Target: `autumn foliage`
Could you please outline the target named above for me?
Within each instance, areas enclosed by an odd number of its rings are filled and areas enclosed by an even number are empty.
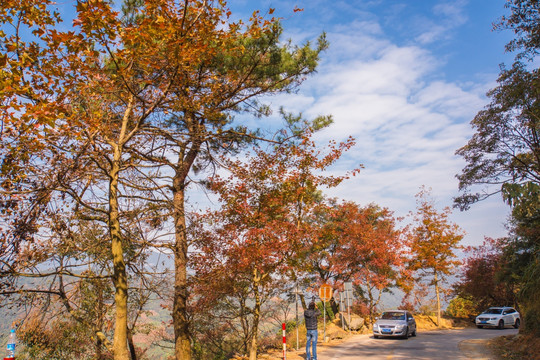
[[[247,20],[235,20],[224,1],[125,0],[120,8],[108,0],[77,0],[72,15],[60,12],[51,0],[5,0],[0,3],[0,117],[1,124],[0,209],[0,294],[8,305],[31,308],[19,333],[30,358],[144,359],[148,351],[135,338],[151,331],[142,319],[153,300],[169,310],[171,332],[161,336],[177,359],[230,357],[237,351],[256,360],[266,303],[276,297],[284,298],[298,284],[312,293],[323,282],[338,288],[350,281],[372,320],[383,294],[402,285],[411,271],[429,277],[435,288],[457,263],[453,252],[463,234],[448,219],[448,210],[438,213],[430,203],[422,202],[417,213],[418,226],[409,234],[390,209],[327,198],[322,189],[334,187],[359,173],[360,165],[334,176],[332,166],[355,144],[352,138],[320,146],[313,134],[332,122],[327,115],[310,120],[280,111],[284,123],[262,132],[260,119],[272,113],[265,96],[293,91],[316,69],[320,53],[328,47],[324,34],[313,44],[294,45],[283,40],[280,19],[256,12]],[[190,212],[189,193],[197,186],[217,197],[215,208]],[[157,256],[169,257],[172,269],[151,260]],[[238,116],[247,116],[254,122],[238,121]],[[62,329],[70,333],[53,340]]]
[[[445,278],[455,272],[456,268],[461,262],[457,257],[456,250],[461,248],[460,242],[464,234],[457,224],[453,223],[449,220],[450,208],[446,208],[441,212],[437,210],[431,195],[430,189],[423,187],[417,195],[417,209],[413,216],[415,223],[411,230],[410,255],[408,266],[417,282],[425,278],[428,285],[433,287],[436,298],[438,324],[440,324],[441,310],[441,295]]]
[[[318,186],[336,186],[348,175],[336,177],[324,175],[320,173],[336,161],[340,155],[354,144],[352,140],[339,144],[330,144],[325,155],[309,137],[309,132],[287,146],[275,145],[271,151],[254,150],[255,154],[246,160],[228,161],[227,167],[231,174],[228,178],[217,176],[212,179],[209,187],[219,195],[221,206],[218,210],[200,215],[195,222],[194,246],[201,250],[192,258],[197,280],[194,286],[198,295],[197,303],[201,311],[216,311],[216,303],[234,300],[239,309],[236,315],[247,330],[243,335],[244,351],[250,355],[250,359],[256,359],[259,326],[262,316],[262,306],[271,296],[278,295],[280,281],[292,272],[296,273],[306,271],[298,266],[307,251],[313,235],[311,224],[302,220],[316,203]]]
[[[63,19],[52,1],[4,1],[0,6],[1,32],[3,39],[0,56],[0,95],[2,99],[2,211],[6,216],[2,252],[4,279],[10,280],[16,275],[36,276],[33,266],[54,257],[54,253],[37,250],[44,237],[54,239],[48,250],[73,242],[78,230],[95,229],[93,238],[109,250],[100,254],[104,268],[95,267],[85,279],[97,276],[112,280],[115,291],[114,331],[108,334],[97,326],[93,329],[100,342],[119,360],[137,356],[128,346],[133,328],[130,324],[130,283],[136,279],[145,284],[144,259],[153,251],[172,250],[175,262],[173,322],[175,331],[176,358],[191,358],[187,304],[187,244],[184,206],[186,189],[191,172],[213,164],[213,155],[231,151],[256,138],[257,130],[235,125],[232,113],[246,111],[260,116],[268,113],[268,108],[257,102],[260,95],[292,90],[314,71],[320,51],[327,47],[323,36],[315,47],[280,44],[281,28],[277,18],[264,19],[257,11],[247,22],[228,20],[231,14],[224,2],[186,1],[126,1],[121,14],[109,1],[93,0],[77,2],[73,19]],[[80,272],[63,258],[53,274],[69,275]],[[78,255],[69,252],[65,255],[75,261],[90,254],[95,243],[83,242],[88,248],[78,247]],[[164,243],[156,234],[172,223],[174,236]],[[63,281],[58,290],[48,292],[70,304]],[[57,226],[52,238],[47,230],[53,220]],[[14,282],[6,281],[5,286],[15,287]],[[73,306],[67,306],[68,312],[75,314]]]

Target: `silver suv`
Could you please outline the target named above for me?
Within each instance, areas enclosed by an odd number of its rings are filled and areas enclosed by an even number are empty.
[[[490,307],[482,313],[476,317],[475,321],[477,328],[490,327],[496,327],[503,330],[506,326],[512,326],[517,329],[521,324],[520,315],[514,308],[508,307]]]

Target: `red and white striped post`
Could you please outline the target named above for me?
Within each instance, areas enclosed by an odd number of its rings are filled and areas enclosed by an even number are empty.
[[[286,324],[284,323],[282,323],[283,341],[283,360],[286,360]]]

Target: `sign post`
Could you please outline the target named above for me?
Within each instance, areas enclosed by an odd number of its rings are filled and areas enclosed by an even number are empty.
[[[345,282],[344,285],[344,287],[346,294],[347,307],[349,324],[348,327],[348,329],[350,332],[351,320],[350,308],[351,304],[350,297],[352,297],[352,290],[353,292],[352,282]]]
[[[330,300],[332,297],[332,288],[331,286],[327,284],[323,284],[319,289],[319,297],[323,302],[323,327],[323,342],[326,342],[326,302]]]
[[[345,330],[345,319],[344,314],[343,314],[345,310],[344,299],[344,294],[343,292],[339,292],[340,298],[339,310],[340,318],[342,326],[342,329]]]
[[[295,296],[295,300],[296,318],[296,349],[298,352],[299,348],[299,334],[298,327],[299,323],[298,312],[298,293],[299,295],[298,282],[296,285]]]

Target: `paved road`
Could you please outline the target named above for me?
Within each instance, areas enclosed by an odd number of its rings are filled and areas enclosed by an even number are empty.
[[[428,360],[454,360],[477,359],[492,359],[485,350],[483,344],[488,339],[505,335],[517,334],[517,330],[509,328],[503,330],[467,328],[468,329],[446,330],[419,332],[417,337],[412,337],[407,340],[390,338],[380,339],[375,339],[371,336],[365,335],[358,335],[335,347],[322,347],[318,355],[319,360],[354,360],[363,359],[376,360],[402,360],[407,359]]]

